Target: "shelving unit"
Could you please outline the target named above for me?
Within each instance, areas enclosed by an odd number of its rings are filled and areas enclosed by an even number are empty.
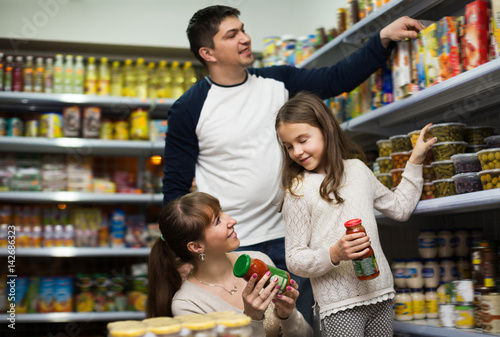
[[[9,191],[7,192],[0,192],[0,201],[4,202],[35,203],[90,203],[98,205],[109,204],[155,204],[160,203],[163,195],[145,194],[104,193],[94,193],[72,192],[63,191],[57,192],[33,192]]]
[[[341,127],[351,139],[366,150],[375,150],[377,140],[419,129],[430,122],[436,123],[460,121],[470,125],[496,125],[496,132],[500,133],[500,115],[497,111],[500,107],[500,59],[497,59],[400,100],[342,123]],[[494,222],[484,223],[488,219],[498,220],[500,206],[500,190],[496,189],[428,200],[420,201],[407,223],[396,222],[376,211],[376,217],[380,226],[381,236],[397,232],[390,240],[406,241],[419,227],[438,228],[449,218],[464,226],[476,225],[482,221],[483,225],[498,236],[500,224]],[[385,26],[399,17],[406,15],[414,18],[436,21],[447,15],[463,15],[463,10],[470,1],[418,0],[393,0],[356,24],[320,49],[298,66],[304,68],[314,68],[332,65],[356,51],[366,40]],[[465,330],[432,326],[427,322],[395,322],[394,323],[395,337],[431,336],[490,336],[478,330]],[[467,222],[475,215],[485,211],[488,215],[476,218],[476,223]],[[402,250],[406,243],[395,245]],[[466,220],[460,222],[459,216]]]
[[[99,321],[104,322],[122,320],[141,320],[145,318],[145,313],[141,312],[127,311],[121,312],[97,312],[67,313],[38,313],[16,314],[16,323],[46,323],[69,322],[94,322]],[[7,321],[8,315],[2,314],[0,316],[0,320]]]
[[[21,257],[109,257],[113,256],[132,257],[148,257],[150,252],[150,248],[131,248],[109,247],[55,247],[53,248],[18,248],[15,250],[16,256]],[[0,256],[9,256],[7,249],[0,249]]]

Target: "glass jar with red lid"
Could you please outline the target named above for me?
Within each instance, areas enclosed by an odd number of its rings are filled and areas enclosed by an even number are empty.
[[[373,249],[372,249],[371,245],[368,247],[369,251],[365,255],[358,259],[354,259],[352,260],[357,278],[361,281],[370,280],[376,278],[380,273]],[[354,219],[347,221],[344,225],[346,228],[346,234],[352,234],[360,232],[364,232],[366,235],[366,231],[362,224],[361,219]]]
[[[269,271],[271,272],[271,276],[264,286],[268,285],[270,280],[272,280],[276,277],[278,277],[277,285],[279,286],[279,293],[284,292],[290,284],[290,277],[289,273],[284,270],[268,265],[263,261],[259,259],[252,258],[246,254],[242,254],[236,261],[233,268],[233,272],[236,277],[244,278],[248,282],[253,274],[257,274],[257,279],[259,280]]]

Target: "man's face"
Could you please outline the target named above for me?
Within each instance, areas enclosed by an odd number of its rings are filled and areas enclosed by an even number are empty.
[[[244,30],[244,26],[236,16],[228,16],[220,24],[218,33],[213,37],[214,47],[212,50],[217,65],[222,66],[235,67],[241,67],[244,69],[252,65],[254,60],[251,49],[251,40]]]

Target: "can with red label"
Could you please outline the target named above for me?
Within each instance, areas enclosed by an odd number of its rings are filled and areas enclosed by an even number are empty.
[[[492,293],[485,295],[481,296],[482,322],[482,326],[483,332],[492,333],[500,333],[500,293]]]

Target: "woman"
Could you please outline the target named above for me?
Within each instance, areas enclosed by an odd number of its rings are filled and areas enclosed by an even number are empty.
[[[162,236],[154,245],[149,256],[149,297],[147,307],[148,317],[167,316],[174,316],[193,313],[206,313],[216,311],[233,311],[247,314],[252,320],[253,336],[278,336],[280,333],[285,336],[312,336],[312,330],[302,316],[295,308],[295,302],[299,295],[297,284],[292,280],[291,284],[284,293],[279,295],[275,279],[270,280],[269,285],[264,285],[271,276],[267,275],[259,280],[254,274],[248,282],[241,278],[236,278],[233,273],[233,265],[240,254],[245,253],[268,264],[273,265],[272,261],[265,255],[259,252],[233,252],[240,243],[234,228],[236,221],[221,211],[220,205],[217,199],[206,193],[195,192],[181,197],[167,204],[160,214],[159,223]],[[184,283],[178,269],[185,263],[193,264],[193,268]]]

